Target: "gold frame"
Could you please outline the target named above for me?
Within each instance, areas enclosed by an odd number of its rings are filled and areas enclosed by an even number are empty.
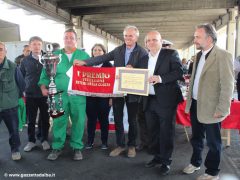
[[[144,69],[126,68],[117,68],[119,79],[118,85],[117,87],[117,91],[121,93],[132,94],[146,96],[148,96],[149,92],[149,83],[148,79],[149,75],[149,71],[148,69]]]

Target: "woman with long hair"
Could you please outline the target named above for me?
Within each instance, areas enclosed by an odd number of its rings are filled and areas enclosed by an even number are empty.
[[[100,124],[101,134],[101,140],[102,142],[101,149],[107,149],[108,147],[107,143],[108,139],[108,130],[109,124],[108,117],[110,109],[111,104],[111,100],[110,98],[98,97],[94,97],[88,96],[87,99],[86,107],[86,111],[88,119],[87,124],[88,140],[85,148],[87,149],[91,149],[93,148],[95,133],[97,120],[98,120]],[[92,47],[91,54],[92,52],[92,57],[100,56],[106,53],[105,47],[101,44],[96,44]],[[112,63],[107,62],[96,66],[94,67],[112,67]]]

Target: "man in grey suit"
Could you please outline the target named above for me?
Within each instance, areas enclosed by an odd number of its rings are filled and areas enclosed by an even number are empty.
[[[204,164],[206,168],[204,175],[199,176],[197,180],[215,180],[220,179],[218,175],[220,170],[219,167],[221,152],[221,123],[230,112],[230,107],[234,85],[233,61],[231,54],[226,51],[221,49],[215,44],[217,40],[217,35],[213,26],[209,24],[198,25],[194,34],[194,43],[197,49],[201,50],[197,55],[196,60],[193,65],[193,70],[190,82],[189,92],[187,100],[186,110],[187,114],[190,110],[190,114],[192,126],[192,134],[191,143],[193,148],[193,152],[190,163],[183,171],[184,173],[189,174],[193,173],[195,171],[199,170],[202,162],[202,153],[204,146],[204,139],[206,135],[207,145],[209,148]]]
[[[75,60],[74,63],[76,65],[86,65],[88,66],[97,65],[105,62],[112,61],[114,62],[114,67],[136,67],[137,64],[140,58],[147,54],[147,51],[137,44],[137,42],[139,35],[139,30],[134,26],[126,26],[123,32],[124,40],[124,44],[115,48],[115,49],[108,53],[104,55],[88,59],[84,61]],[[127,94],[129,95],[122,97],[117,97],[113,98],[113,109],[116,132],[117,147],[110,154],[110,156],[113,157],[120,155],[121,153],[125,151],[125,139],[123,121],[123,113],[124,103],[126,103],[128,115],[129,130],[128,133],[128,151],[127,156],[131,158],[136,156],[136,150],[135,152],[137,130],[136,113],[137,115],[139,96]]]

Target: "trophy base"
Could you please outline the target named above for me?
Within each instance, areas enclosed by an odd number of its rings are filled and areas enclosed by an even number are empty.
[[[59,94],[63,92],[63,90],[59,90],[56,92],[49,92],[50,97],[51,96]]]
[[[52,119],[57,118],[63,115],[64,115],[64,110],[63,112],[57,111],[56,115],[55,113],[54,115],[53,111],[50,111],[49,113],[50,117],[54,118]]]

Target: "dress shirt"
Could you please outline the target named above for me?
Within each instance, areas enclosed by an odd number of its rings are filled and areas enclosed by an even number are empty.
[[[126,46],[125,57],[125,64],[126,66],[129,60],[130,55],[135,47],[136,45],[136,44],[131,48],[127,48]]]
[[[194,82],[193,89],[192,98],[196,100],[197,100],[198,89],[200,77],[202,72],[203,67],[204,67],[206,55],[210,52],[213,47],[211,47],[211,48],[205,51],[202,51],[202,54],[199,61],[196,72]]]
[[[160,49],[153,57],[149,51],[148,57],[149,56],[148,64],[149,76],[153,76],[154,74],[155,67],[157,62],[160,51]],[[155,95],[155,92],[153,83],[150,83],[149,88],[149,94],[151,95]],[[160,81],[161,83],[161,79],[160,77]]]

